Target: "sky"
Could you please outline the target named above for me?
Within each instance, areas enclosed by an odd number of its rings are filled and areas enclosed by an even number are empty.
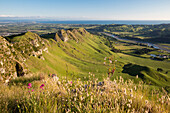
[[[0,0],[0,17],[24,17],[43,18],[47,18],[63,20],[170,20],[170,0]]]

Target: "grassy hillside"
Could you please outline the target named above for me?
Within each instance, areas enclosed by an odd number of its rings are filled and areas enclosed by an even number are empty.
[[[32,72],[44,72],[48,74],[53,73],[59,74],[59,76],[67,75],[69,76],[73,75],[77,77],[81,77],[88,76],[88,73],[91,72],[95,74],[101,79],[102,75],[106,75],[108,66],[103,65],[104,60],[102,60],[106,57],[112,56],[114,53],[110,51],[110,48],[105,45],[98,36],[95,36],[90,34],[82,29],[73,29],[71,32],[69,29],[69,33],[73,35],[68,35],[69,40],[66,42],[61,41],[57,42],[53,39],[56,37],[51,37],[51,34],[47,35],[45,35],[48,40],[50,40],[48,48],[49,52],[47,53],[43,53],[43,57],[46,59],[44,61],[34,57],[31,57],[27,62],[27,63],[29,67]],[[74,36],[76,38],[71,38]]]
[[[170,73],[168,73],[170,65],[168,61],[158,61],[150,59],[148,55],[145,54],[137,55],[133,52],[137,48],[144,48],[143,46],[135,45],[128,45],[128,43],[116,41],[117,40],[108,39],[105,37],[97,35],[93,35],[88,32],[82,28],[76,29],[60,30],[56,33],[47,34],[42,36],[44,38],[41,38],[36,34],[29,32],[19,35],[20,36],[6,37],[9,41],[14,43],[15,49],[25,56],[28,69],[33,73],[57,74],[58,77],[66,76],[69,78],[80,78],[83,80],[88,80],[89,72],[97,76],[95,77],[101,80],[106,77],[111,70],[115,69],[114,74],[111,78],[113,80],[119,76],[121,76],[126,80],[130,79],[134,79],[135,83],[143,79],[147,84],[151,84],[158,87],[166,87],[168,92],[170,84],[169,80],[170,81],[169,77]],[[164,70],[161,72],[157,72],[157,68],[161,68]],[[121,51],[113,53],[113,51],[117,49]],[[127,68],[130,63],[134,65]],[[140,77],[137,79],[135,79],[137,74]],[[109,60],[112,60],[112,63],[109,63]],[[44,50],[48,48],[45,52]]]

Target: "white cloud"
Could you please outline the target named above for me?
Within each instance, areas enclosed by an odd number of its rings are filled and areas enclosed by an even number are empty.
[[[15,17],[17,16],[11,15],[0,15],[0,17]]]

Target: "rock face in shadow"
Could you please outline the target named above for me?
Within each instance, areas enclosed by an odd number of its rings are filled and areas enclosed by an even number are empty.
[[[18,77],[23,76],[24,76],[25,72],[24,74],[23,68],[17,61],[16,63],[16,67],[15,65],[17,74]]]

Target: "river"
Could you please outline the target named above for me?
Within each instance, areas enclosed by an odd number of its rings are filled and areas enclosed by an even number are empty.
[[[119,38],[119,37],[109,33],[104,32],[100,32],[106,35],[114,38],[120,41],[128,41],[132,43],[139,43],[147,45],[151,47],[151,46],[157,49],[163,50],[168,52],[169,53],[170,53],[170,49],[169,46],[162,45],[154,44],[152,43],[139,41],[127,39]]]

